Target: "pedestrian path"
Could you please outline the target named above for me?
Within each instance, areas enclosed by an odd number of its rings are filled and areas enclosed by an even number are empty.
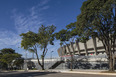
[[[73,69],[73,71],[71,71],[68,69],[63,70],[65,69],[56,69],[58,70],[54,69],[49,69],[51,70],[43,70],[45,71],[41,70],[30,70],[26,71],[24,70],[10,71],[1,71],[4,72],[9,72],[7,73],[12,72],[53,72],[66,73],[74,73],[81,74],[85,74],[98,75],[108,75],[111,76],[109,75],[116,76],[116,73],[103,73],[107,71],[108,70],[83,70],[75,69],[77,70]],[[115,70],[115,72],[116,72],[116,71]]]
[[[72,70],[74,71],[66,70],[50,70],[48,71],[55,72],[68,73],[72,73],[85,74],[90,74],[103,75],[116,75],[116,73],[103,73],[108,70]]]

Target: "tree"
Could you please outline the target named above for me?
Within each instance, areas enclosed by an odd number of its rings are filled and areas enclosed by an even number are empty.
[[[73,55],[71,51],[70,50],[69,46],[66,42],[70,40],[71,36],[70,33],[71,32],[63,29],[62,30],[56,33],[55,34],[56,39],[59,40],[60,40],[60,45],[62,46],[64,44],[67,46],[69,53],[71,57],[71,66],[70,67],[72,72],[73,66]]]
[[[47,47],[49,44],[54,45],[53,40],[54,42],[54,34],[53,34],[56,28],[56,27],[52,25],[53,26],[48,26],[46,27],[42,25],[39,29],[38,31],[38,35],[40,40],[39,43],[41,50],[43,50],[41,57],[42,59],[42,68],[44,71],[44,59],[48,50]]]
[[[66,29],[63,29],[62,30],[56,33],[56,38],[57,40],[60,40],[61,43],[60,43],[61,47],[64,43],[67,47],[70,55],[71,55],[71,71],[73,67],[73,63],[74,63],[74,55],[75,55],[74,46],[73,46],[73,42],[75,42],[75,41],[79,41],[80,38],[78,34],[79,34],[79,32],[76,26],[77,22],[71,23],[66,26]],[[70,51],[69,45],[67,44],[70,43],[72,49],[72,52]],[[67,43],[67,42],[69,42]],[[72,53],[73,52],[73,53]]]
[[[44,59],[48,50],[47,47],[49,44],[53,45],[54,43],[53,42],[54,38],[53,34],[56,28],[56,27],[52,25],[53,26],[47,26],[47,27],[42,25],[39,29],[38,32],[39,33],[35,33],[30,31],[26,33],[23,33],[19,36],[22,36],[21,47],[23,47],[25,49],[35,53],[38,61],[38,63],[42,69],[43,71],[44,69]],[[40,48],[42,51],[42,56],[41,54],[42,62],[43,63],[40,62],[38,54],[38,50],[36,49]]]
[[[80,36],[83,37],[84,37],[84,39],[89,37],[89,38],[93,37],[97,37],[100,41],[101,40],[104,46],[106,54],[107,54],[109,62],[109,71],[113,71],[114,70],[113,63],[113,59],[112,57],[115,51],[116,51],[114,47],[115,47],[116,43],[115,44],[116,34],[116,6],[115,8],[116,4],[116,1],[114,0],[88,0],[84,2],[81,8],[81,13],[78,17],[77,15],[77,28],[79,32],[80,30]]]
[[[0,57],[0,61],[2,68],[5,68],[6,70],[7,67],[12,68],[13,66],[13,59],[15,61],[17,58],[21,58],[21,55],[15,52],[16,51],[10,48],[5,48],[1,50],[0,49],[1,52]]]
[[[39,45],[38,43],[40,39],[39,38],[37,34],[38,33],[35,33],[31,31],[28,31],[30,32],[20,34],[21,37],[22,35],[21,48],[22,46],[25,50],[29,50],[31,52],[35,53],[37,57],[38,63],[42,68],[42,66],[38,56],[37,49]]]
[[[7,54],[11,54],[16,53],[14,52],[16,51],[11,48],[5,48],[1,50],[0,50],[2,55]]]
[[[24,58],[19,58],[15,59],[15,60],[13,64],[13,66],[15,66],[19,69],[21,69],[22,65],[23,67],[24,62]]]

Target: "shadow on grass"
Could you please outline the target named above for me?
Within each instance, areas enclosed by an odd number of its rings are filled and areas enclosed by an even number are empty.
[[[42,75],[55,74],[58,72],[18,72],[14,71],[12,72],[4,72],[4,73],[0,72],[1,73],[0,76],[1,77],[36,77],[34,76],[39,77]]]

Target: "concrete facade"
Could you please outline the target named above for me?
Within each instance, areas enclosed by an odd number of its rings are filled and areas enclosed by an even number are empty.
[[[98,55],[100,53],[105,53],[105,50],[103,45],[101,41],[99,40],[97,39],[99,38],[92,38],[85,43],[74,41],[76,42],[71,45],[71,44],[68,45],[70,49],[70,52],[74,54],[72,55],[81,55],[85,56],[92,55]],[[66,45],[64,46],[59,48],[57,51],[60,57],[67,56],[69,55],[69,51]],[[73,51],[74,49],[74,53]]]

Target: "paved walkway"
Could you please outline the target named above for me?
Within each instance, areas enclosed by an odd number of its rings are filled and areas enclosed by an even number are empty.
[[[72,73],[83,74],[87,74],[100,75],[115,75],[116,77],[116,73],[101,73],[106,71],[108,70],[78,70],[80,69],[76,70],[74,69],[73,71],[67,70],[69,69],[63,70],[64,69],[59,69],[55,70],[53,69],[51,70],[47,70],[43,71],[37,70],[29,70],[25,72],[54,72],[67,73]],[[24,72],[24,70],[19,70],[21,71],[16,71],[17,72]],[[3,72],[7,72],[9,71],[5,71]],[[15,71],[14,71],[14,72],[15,72]]]
[[[74,69],[73,71],[67,70],[50,70],[48,71],[55,72],[68,73],[72,73],[85,74],[94,74],[99,75],[97,74],[102,75],[116,75],[116,73],[102,73],[108,70],[78,70],[80,69],[76,70]]]
[[[113,76],[106,75],[102,75],[96,74],[97,75],[87,74],[82,74],[78,73],[80,74],[76,73],[71,74],[73,73],[64,73],[50,72],[35,72],[37,71],[31,72],[23,72],[25,71],[21,72],[22,71],[18,72],[9,72],[5,73],[7,72],[0,73],[0,77],[116,77],[116,76],[111,75]]]

